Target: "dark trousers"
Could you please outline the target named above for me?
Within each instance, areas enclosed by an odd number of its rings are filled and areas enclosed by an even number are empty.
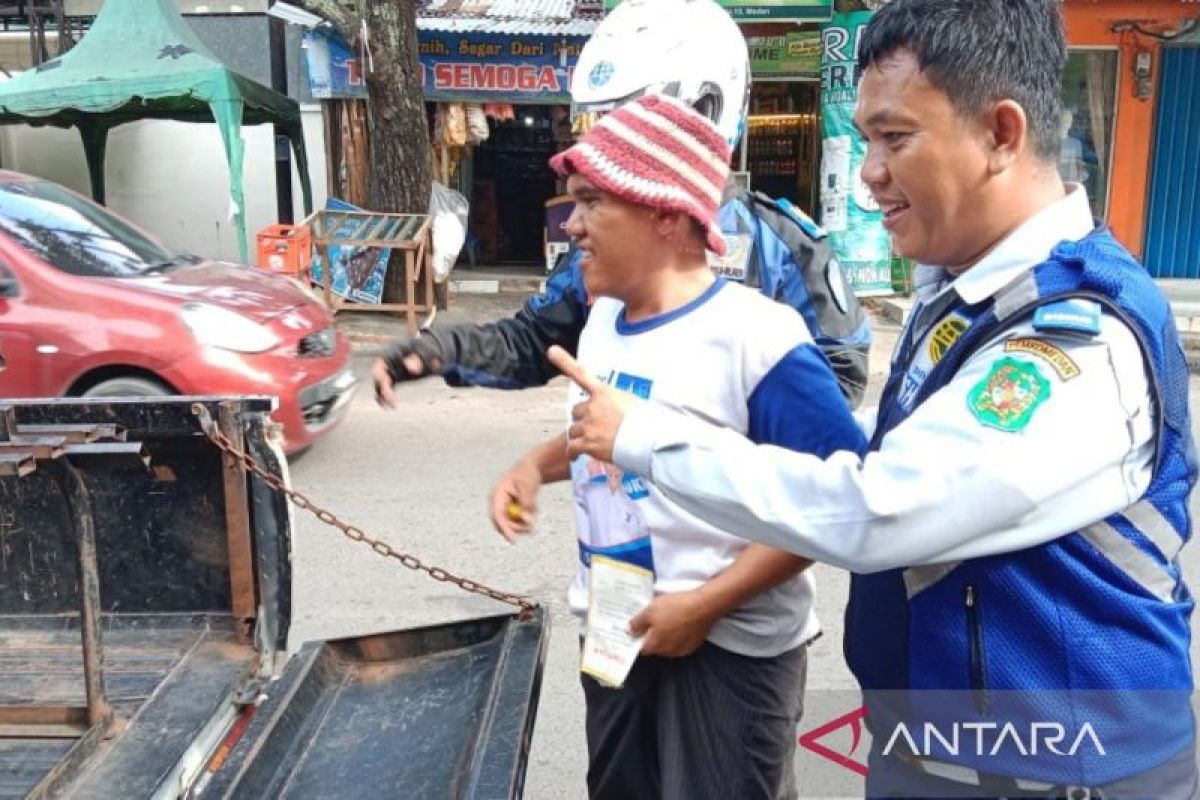
[[[761,800],[796,797],[793,766],[796,744],[796,727],[801,711],[808,652],[805,645],[772,658],[754,658],[734,653],[707,642],[685,658],[639,657],[622,689],[609,689],[584,674],[582,681],[587,705],[586,726],[589,756],[588,789],[591,800]]]

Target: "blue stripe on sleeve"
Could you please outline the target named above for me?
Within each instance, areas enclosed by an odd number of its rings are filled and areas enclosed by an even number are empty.
[[[754,443],[775,445],[825,458],[835,452],[846,450],[864,453],[868,442],[854,420],[839,388],[831,368],[819,349],[807,342],[794,348],[775,364],[759,383],[749,398],[749,415],[748,436]]]

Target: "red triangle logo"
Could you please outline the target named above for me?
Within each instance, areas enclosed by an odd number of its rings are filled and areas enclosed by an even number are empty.
[[[824,758],[865,777],[869,773],[866,765],[852,758],[862,739],[863,726],[862,721],[866,716],[865,706],[829,722],[802,735],[798,741],[800,746],[809,750]],[[852,742],[848,753],[844,754],[835,751],[819,742],[825,736],[843,727],[850,727],[852,735]]]

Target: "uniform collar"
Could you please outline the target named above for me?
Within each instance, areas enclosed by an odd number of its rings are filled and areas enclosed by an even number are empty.
[[[1067,184],[1067,194],[1028,219],[998,244],[981,260],[949,284],[966,304],[972,305],[983,301],[1008,285],[1021,274],[1046,260],[1055,246],[1064,241],[1077,241],[1087,236],[1095,227],[1086,191],[1080,184]],[[913,273],[919,296],[931,297],[948,287],[949,273],[941,267],[919,265]]]

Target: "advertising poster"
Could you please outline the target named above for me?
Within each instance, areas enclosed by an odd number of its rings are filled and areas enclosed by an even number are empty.
[[[821,60],[821,39],[819,31],[802,30],[776,34],[748,33],[746,37],[751,63],[751,72],[756,77],[765,79],[776,78],[815,78],[820,74]]]
[[[890,247],[889,237],[882,223],[882,214],[861,178],[861,170],[866,154],[866,144],[851,125],[857,100],[856,66],[859,37],[872,12],[839,13],[822,28],[821,95],[822,149],[820,180],[820,223],[829,234],[831,244],[856,293],[860,296],[892,294]]]
[[[391,252],[390,248],[329,245],[328,250],[331,263],[332,292],[337,296],[356,302],[377,303],[381,302],[389,257]],[[327,199],[326,209],[332,211],[362,211],[358,207],[336,198]],[[319,252],[315,255],[311,268],[314,282],[323,286],[324,266]],[[347,220],[336,233],[348,236],[359,224],[358,220]]]
[[[323,28],[318,28],[304,33],[303,45],[311,95],[318,99],[347,98],[365,99],[368,95],[360,59],[339,36]]]

